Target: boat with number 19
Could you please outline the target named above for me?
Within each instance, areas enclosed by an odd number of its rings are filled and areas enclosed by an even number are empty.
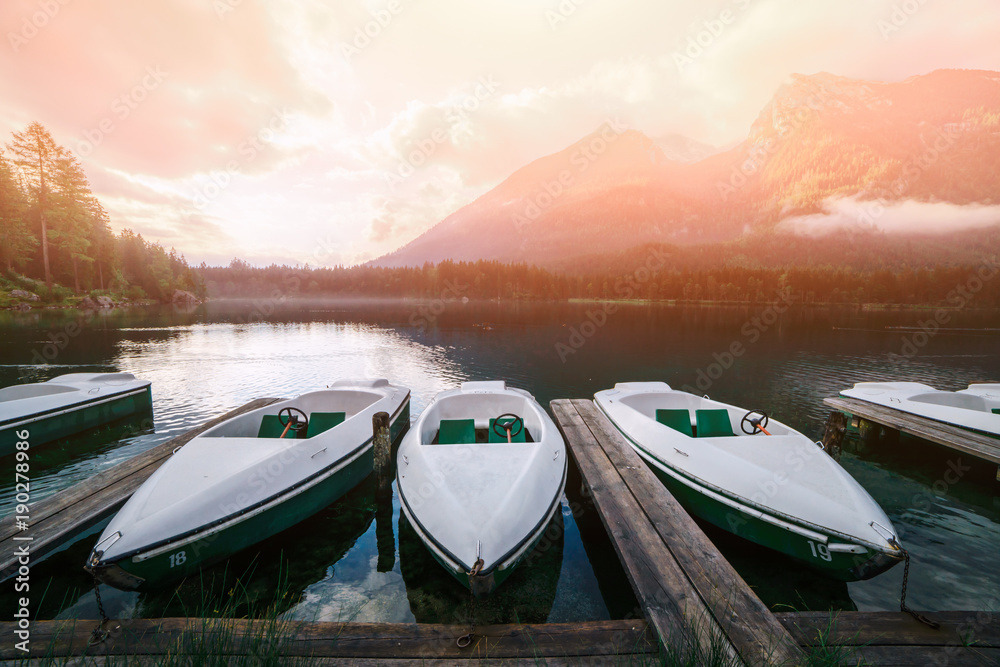
[[[743,538],[798,559],[837,579],[849,581],[872,578],[901,561],[904,553],[889,518],[865,489],[822,449],[800,433],[758,411],[751,411],[676,390],[661,382],[618,383],[614,389],[598,392],[594,402],[690,514]]]

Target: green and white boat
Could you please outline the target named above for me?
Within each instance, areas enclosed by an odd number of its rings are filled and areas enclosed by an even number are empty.
[[[533,550],[560,506],[567,474],[567,462],[564,439],[548,415],[527,391],[507,387],[503,381],[465,382],[459,388],[441,392],[423,412],[408,436],[402,441],[397,456],[397,485],[402,513],[435,559],[478,598],[489,594],[506,579],[519,563]]]
[[[32,446],[49,442],[132,415],[150,411],[152,407],[150,382],[138,379],[131,373],[76,373],[59,376],[45,382],[12,386],[0,389],[0,455],[13,454],[18,441],[27,441]]]
[[[854,384],[854,388],[842,391],[841,395],[945,423],[1000,439],[1000,383],[984,383],[970,384],[968,388],[957,392],[939,390],[924,384],[912,382],[863,382]]]
[[[903,560],[903,552],[889,518],[863,487],[817,445],[798,432],[758,411],[750,411],[676,390],[661,382],[618,383],[614,389],[596,393],[594,402],[624,436],[690,514],[741,537],[803,561],[833,578],[850,581],[872,578]]]
[[[174,581],[278,533],[329,506],[368,476],[373,470],[373,415],[384,411],[390,415],[390,433],[394,442],[409,427],[409,389],[389,384],[385,379],[339,380],[325,390],[314,391],[232,418],[204,432],[180,448],[134,493],[103,532],[84,566],[100,580],[121,590],[143,590]]]

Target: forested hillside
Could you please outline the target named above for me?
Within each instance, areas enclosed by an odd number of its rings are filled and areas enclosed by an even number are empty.
[[[114,295],[121,298],[169,300],[177,289],[203,294],[204,288],[198,276],[173,249],[169,251],[127,229],[116,235],[111,231],[108,213],[91,191],[82,163],[69,151],[58,144],[41,124],[34,122],[22,131],[13,133],[11,141],[0,149],[0,266],[3,276],[0,295],[18,289],[38,294],[43,302],[71,302],[74,295]]]

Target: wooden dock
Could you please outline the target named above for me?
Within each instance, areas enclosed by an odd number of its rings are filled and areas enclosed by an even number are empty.
[[[845,413],[866,421],[923,439],[948,448],[998,465],[998,479],[1000,479],[1000,439],[994,438],[930,419],[856,399],[837,396],[824,399],[824,403],[838,412]]]
[[[933,630],[901,612],[771,613],[590,400],[556,400],[551,406],[591,501],[601,519],[640,605],[632,619],[573,623],[477,626],[471,646],[459,648],[455,641],[470,630],[466,625],[286,622],[276,634],[282,659],[305,658],[310,665],[385,665],[395,666],[479,664],[583,665],[672,664],[674,659],[692,658],[698,663],[769,666],[806,665],[810,652],[835,657],[821,664],[928,665],[1000,665],[1000,612],[945,612],[932,614],[942,627]],[[158,664],[163,656],[189,651],[247,658],[260,652],[259,621],[236,619],[171,618],[122,620],[104,643],[88,646],[96,620],[32,621],[31,628],[32,655],[99,665],[105,656],[132,656],[130,664]],[[36,558],[55,549],[115,511],[176,448],[218,422],[281,399],[259,399],[43,501],[33,507],[32,552]],[[11,641],[0,647],[1,661],[25,659]],[[0,521],[0,540],[9,547],[16,530],[9,520]],[[0,635],[14,637],[15,623],[0,621]],[[7,558],[2,565],[9,573],[13,564]]]
[[[556,400],[550,406],[646,616],[664,649],[686,655],[706,656],[722,650],[748,665],[800,664],[805,656],[799,645],[725,559],[720,552],[590,400]]]
[[[18,529],[13,516],[4,517],[0,523],[0,580],[12,576],[18,566],[15,549],[22,544],[14,538],[29,536],[32,561],[36,562],[117,511],[140,485],[178,448],[206,430],[225,420],[281,400],[276,398],[261,398],[252,401],[196,428],[93,476],[88,480],[40,501],[31,504],[29,529],[25,531]]]

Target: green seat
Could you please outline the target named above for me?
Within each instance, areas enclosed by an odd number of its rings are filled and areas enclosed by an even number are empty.
[[[458,420],[441,420],[439,429],[438,444],[474,444],[476,440],[475,433],[475,423],[473,419],[462,419]]]
[[[309,415],[309,421],[305,437],[310,438],[326,431],[344,422],[346,418],[346,412],[314,412]]]
[[[281,423],[277,415],[265,415],[262,420],[257,437],[260,438],[280,438],[285,430],[286,426]],[[290,428],[284,439],[298,438],[298,434]]]
[[[494,429],[495,419],[489,419],[489,443],[508,443],[504,428],[498,429],[505,434],[501,437]],[[511,442],[523,443],[526,442],[526,429],[523,425],[519,433],[511,436]],[[513,420],[509,419],[505,419],[503,424]]]
[[[993,408],[992,411],[993,415],[994,414],[1000,415],[1000,408]]]
[[[706,409],[704,410],[696,410],[696,415],[697,433],[699,438],[708,437],[735,436],[733,431],[727,410],[723,409]]]
[[[692,427],[689,410],[685,409],[656,409],[656,421],[692,438],[693,436]]]

